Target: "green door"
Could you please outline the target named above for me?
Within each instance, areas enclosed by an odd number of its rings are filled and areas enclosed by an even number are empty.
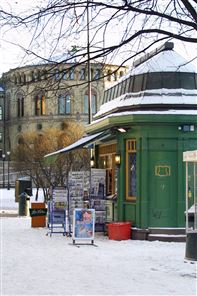
[[[149,179],[149,226],[152,227],[176,227],[177,209],[177,156],[175,151],[155,151],[150,153],[149,164],[150,172],[148,177]]]

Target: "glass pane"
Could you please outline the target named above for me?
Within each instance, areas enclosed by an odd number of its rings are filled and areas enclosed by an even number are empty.
[[[81,69],[80,73],[79,74],[79,80],[85,80],[85,69]]]
[[[65,112],[66,114],[70,114],[71,112],[71,100],[70,95],[66,95],[65,102],[66,108]]]
[[[69,76],[70,80],[74,80],[74,69],[71,69],[69,73]]]
[[[84,98],[84,113],[87,114],[88,114],[88,95],[85,95]]]
[[[92,105],[92,114],[95,114],[97,110],[96,105],[96,96],[94,95],[92,95],[92,103],[91,101]]]
[[[65,100],[63,95],[62,95],[60,96],[59,97],[59,114],[64,114],[65,112]]]
[[[131,197],[136,197],[136,153],[128,153],[128,196]]]

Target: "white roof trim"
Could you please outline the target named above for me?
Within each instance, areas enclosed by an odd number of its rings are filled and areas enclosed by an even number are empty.
[[[102,132],[98,133],[84,137],[80,139],[72,144],[62,149],[56,151],[52,153],[48,154],[44,156],[45,158],[51,156],[56,155],[61,153],[65,153],[78,148],[87,146],[88,144],[92,143],[102,136],[104,133],[105,132]]]

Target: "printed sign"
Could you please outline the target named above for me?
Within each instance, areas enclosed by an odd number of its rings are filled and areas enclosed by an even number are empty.
[[[54,187],[52,191],[52,195],[54,203],[54,207],[57,209],[65,209],[65,208],[67,205],[67,196],[68,192],[66,188],[64,187]]]
[[[74,209],[73,222],[73,240],[79,239],[92,240],[94,239],[95,221],[95,210],[93,209]]]
[[[171,174],[171,167],[167,165],[158,165],[156,166],[155,167],[155,175],[158,176],[163,177],[170,176]]]
[[[30,216],[33,217],[42,216],[46,216],[47,212],[47,209],[43,208],[38,209],[40,208],[34,208],[36,209],[32,208],[31,208],[29,209],[30,213]]]

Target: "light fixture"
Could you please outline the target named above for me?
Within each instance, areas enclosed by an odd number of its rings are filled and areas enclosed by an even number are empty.
[[[185,124],[178,126],[178,130],[185,132],[194,132],[195,131],[195,127],[192,123],[191,125],[189,124]]]
[[[91,168],[93,168],[95,164],[95,160],[93,155],[90,160],[90,164]]]
[[[127,130],[123,128],[118,128],[118,131],[122,133],[128,132],[127,131]]]
[[[120,165],[121,161],[121,157],[120,153],[116,153],[115,156],[115,163],[116,165]]]

